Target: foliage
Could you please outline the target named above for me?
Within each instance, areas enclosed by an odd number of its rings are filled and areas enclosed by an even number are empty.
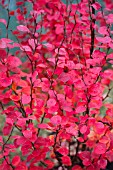
[[[27,0],[19,1],[15,4],[19,7],[14,12],[9,9],[10,1],[1,0],[1,4],[7,14],[7,20],[0,18],[0,23],[6,27],[6,36],[0,39],[0,97],[1,117],[5,118],[3,127],[0,133],[0,169],[3,170],[59,170],[96,170],[105,169],[108,162],[113,162],[113,101],[107,100],[113,93],[112,87],[113,73],[112,67],[113,59],[113,55],[112,51],[113,47],[112,32],[113,16],[112,11],[113,5],[111,0],[104,0],[104,8],[97,0],[85,0],[77,1],[67,0],[66,4],[59,0]],[[16,17],[17,25],[16,30],[11,30],[9,26],[12,17]],[[23,4],[28,3],[31,7],[30,13]],[[9,36],[9,32],[16,38],[13,41]],[[13,55],[12,49],[16,49]],[[110,69],[106,69],[109,63]]]

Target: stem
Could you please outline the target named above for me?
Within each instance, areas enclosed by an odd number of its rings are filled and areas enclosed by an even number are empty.
[[[88,4],[89,8],[90,20],[91,20],[90,23],[91,39],[91,43],[90,52],[90,58],[92,58],[92,54],[94,50],[94,45],[95,35],[95,31],[94,27],[95,23],[95,19],[93,19],[93,15],[95,15],[95,9],[91,6],[94,2],[95,4],[95,0],[92,0],[92,2],[89,0]]]

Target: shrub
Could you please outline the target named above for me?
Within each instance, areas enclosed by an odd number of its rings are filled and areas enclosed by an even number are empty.
[[[17,1],[17,10],[10,10],[10,1],[8,2],[1,0],[1,4],[7,14],[7,21],[4,17],[0,19],[1,24],[4,24],[6,36],[0,39],[0,95],[1,119],[4,123],[0,133],[0,157],[1,161],[0,168],[2,170],[63,170],[95,170],[106,169],[107,163],[113,161],[113,107],[112,91],[113,83],[113,71],[112,67],[113,59],[113,47],[112,32],[113,16],[112,11],[113,5],[110,0],[104,0],[102,4],[95,0],[85,0],[77,1],[67,0],[65,4],[60,0],[29,0]],[[13,31],[10,27],[11,18],[16,18],[17,26]],[[31,7],[30,11],[27,9],[26,4]]]

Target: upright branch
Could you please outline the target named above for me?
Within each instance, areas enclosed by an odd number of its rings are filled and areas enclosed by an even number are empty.
[[[94,28],[95,24],[95,20],[96,22],[95,15],[95,10],[93,6],[92,6],[95,2],[95,0],[88,0],[89,9],[90,19],[90,25],[91,37],[91,41],[90,54],[90,58],[92,58],[92,54],[94,50],[95,40],[95,26]]]

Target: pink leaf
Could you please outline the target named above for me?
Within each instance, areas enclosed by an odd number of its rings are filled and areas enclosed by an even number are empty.
[[[60,80],[63,82],[67,82],[70,78],[69,74],[67,74],[63,72],[64,73],[60,74],[59,79]]]
[[[25,47],[24,45],[21,47],[19,48],[23,51],[30,52],[32,51],[30,47],[26,45]]]
[[[35,48],[35,40],[34,39],[30,39],[28,40],[30,47],[31,45],[34,50]]]
[[[98,32],[103,35],[108,35],[107,27],[105,26],[103,26],[99,28]]]
[[[55,49],[55,53],[61,55],[66,55],[66,51],[65,48],[63,48],[57,49],[59,48]]]
[[[76,109],[76,113],[86,112],[84,111],[86,111],[86,107],[84,106],[78,106]]]
[[[55,115],[57,116],[54,116],[50,119],[52,124],[57,125],[59,125],[60,124],[62,120],[60,116],[59,115]]]
[[[83,134],[87,131],[87,127],[88,126],[84,125],[80,128],[80,132]]]
[[[55,106],[56,102],[56,100],[51,98],[51,100],[50,98],[47,102],[47,105],[49,108],[53,106]]]
[[[25,32],[30,32],[30,31],[27,27],[23,25],[19,25],[18,27],[17,25],[17,29],[20,31]]]
[[[110,14],[106,17],[107,21],[106,19],[107,23],[112,24],[113,24],[113,14],[112,13]]]
[[[81,69],[85,66],[84,65],[79,63],[75,65],[75,69]]]
[[[35,70],[32,76],[32,83],[34,83],[36,81],[38,74],[37,70],[36,72]]]
[[[0,19],[0,23],[3,23],[6,27],[7,25],[7,23],[5,19]]]
[[[22,97],[22,102],[23,104],[27,104],[30,103],[31,99],[31,97],[25,94],[23,94]]]
[[[1,39],[0,40],[0,48],[7,48],[7,46],[6,42]]]
[[[31,138],[32,136],[32,131],[30,130],[25,130],[24,132],[23,130],[23,135],[27,138]]]
[[[68,128],[66,128],[66,132],[74,136],[77,136],[78,135],[78,131],[75,127],[71,126]]]
[[[43,45],[47,47],[47,50],[48,48],[51,52],[54,48],[54,45],[50,44],[51,43],[47,43]]]
[[[109,47],[113,49],[113,43],[111,41],[109,44]]]
[[[99,10],[101,7],[101,5],[97,2],[96,2],[92,5],[95,10]]]
[[[14,42],[10,39],[6,38],[2,38],[2,42],[3,40],[6,44]]]
[[[104,37],[96,37],[96,38],[99,42],[106,43],[110,43],[111,42],[111,38],[108,36]]]
[[[38,128],[43,129],[48,129],[46,128],[51,127],[47,124],[41,123],[43,124],[39,124],[38,127]]]

